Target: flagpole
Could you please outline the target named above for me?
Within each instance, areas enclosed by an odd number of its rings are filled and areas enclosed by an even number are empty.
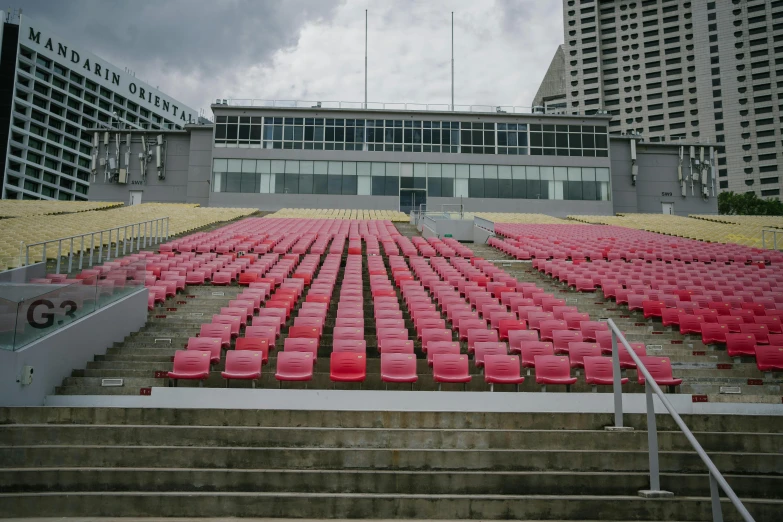
[[[451,16],[451,110],[453,111],[455,110],[454,105],[454,23],[453,25],[454,18],[454,14],[452,11]]]
[[[368,25],[367,21],[368,17],[368,11],[366,8],[365,13],[365,86],[364,107],[366,110],[368,105],[367,100],[367,74],[368,56],[367,52],[368,42]]]

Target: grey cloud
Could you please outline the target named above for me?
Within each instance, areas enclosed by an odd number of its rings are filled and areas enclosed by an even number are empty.
[[[295,47],[301,28],[306,24],[331,19],[340,0],[67,0],[20,0],[24,15],[44,24],[68,41],[84,47],[114,63],[134,69],[140,77],[155,85],[167,83],[164,78],[176,73],[194,76],[210,84],[220,77],[225,81],[244,68],[266,65],[278,50]],[[216,95],[210,92],[201,102]]]

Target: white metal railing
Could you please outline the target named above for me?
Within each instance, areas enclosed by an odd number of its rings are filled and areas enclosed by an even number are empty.
[[[645,377],[646,408],[650,478],[650,496],[670,495],[671,493],[662,491],[660,485],[657,432],[653,394],[656,395],[708,469],[713,521],[722,522],[723,518],[720,500],[720,490],[724,492],[745,522],[754,522],[753,518],[682,419],[662,391],[612,319],[607,320],[612,333],[613,385],[614,393],[614,412],[615,428],[623,428],[623,415],[621,373],[618,348],[626,349],[637,366],[637,370]]]
[[[55,271],[59,275],[61,266],[63,241],[68,247],[68,272],[73,270],[75,240],[80,240],[78,247],[79,251],[78,269],[82,269],[84,265],[85,246],[89,248],[88,266],[93,266],[93,259],[96,247],[95,243],[96,235],[98,239],[98,248],[97,263],[111,260],[112,243],[114,240],[115,258],[119,256],[119,246],[122,241],[122,255],[145,248],[149,245],[157,244],[168,239],[169,235],[169,217],[163,217],[141,222],[119,226],[108,229],[39,242],[26,245],[20,245],[20,258],[22,247],[25,247],[24,265],[30,265],[30,249],[36,247],[42,247],[42,262],[47,262],[47,245],[57,243],[57,254]],[[104,245],[106,245],[106,256],[104,259]],[[107,241],[104,241],[104,234],[107,234]],[[89,237],[88,246],[84,241]]]
[[[238,107],[300,108],[323,109],[359,109],[391,111],[424,111],[457,112],[496,113],[574,115],[580,116],[609,114],[600,109],[585,111],[566,111],[554,108],[506,105],[484,105],[480,104],[462,105],[439,104],[403,103],[375,102],[331,101],[282,100],[245,99],[217,99],[215,105],[221,105]]]
[[[778,234],[783,235],[783,230],[779,229],[763,228],[762,231],[762,248],[770,248],[766,246],[767,240],[767,236],[770,235],[772,236],[772,249],[778,250]]]

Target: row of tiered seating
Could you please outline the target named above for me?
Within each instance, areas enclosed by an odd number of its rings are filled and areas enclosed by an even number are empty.
[[[24,261],[19,255],[20,241],[27,245],[43,241],[100,231],[169,216],[168,235],[173,236],[181,234],[219,222],[231,220],[254,213],[258,209],[242,208],[203,208],[190,204],[174,204],[146,203],[139,205],[77,212],[59,215],[29,215],[3,220],[3,234],[0,240],[0,269],[15,266]],[[97,251],[100,247],[100,235],[96,235],[91,241],[88,237],[83,246],[79,239],[73,243],[74,254],[78,254],[84,245],[85,251],[93,246]],[[32,247],[30,251],[30,263],[42,261],[43,251],[42,247]],[[144,231],[136,227],[134,233],[129,227],[121,236],[122,240],[138,236]],[[49,245],[47,252],[47,259],[53,259],[57,254],[57,248]],[[71,243],[67,241],[62,243],[62,255],[66,256],[70,253]],[[107,233],[103,233],[104,248],[108,247],[109,238]],[[116,231],[111,238],[113,244],[118,241]],[[162,238],[167,230],[160,229],[160,234]]]
[[[222,351],[227,349],[223,378],[256,380],[285,329],[285,338],[277,355],[276,379],[281,382],[312,379],[319,348],[330,348],[330,377],[333,382],[365,380],[367,351],[363,305],[368,296],[373,300],[376,347],[381,360],[381,382],[417,382],[415,346],[420,346],[437,383],[470,382],[469,361],[482,370],[488,385],[523,383],[522,369],[535,369],[538,384],[573,384],[572,368],[585,370],[587,384],[610,384],[611,368],[603,355],[611,354],[611,338],[606,336],[605,323],[596,322],[529,284],[520,284],[501,269],[481,259],[458,257],[471,251],[446,241],[411,240],[399,234],[390,222],[343,222],[308,220],[249,219],[210,233],[193,234],[162,246],[160,255],[168,259],[153,258],[148,283],[156,296],[165,296],[159,282],[174,278],[173,283],[200,284],[242,284],[248,288],[218,313],[175,359],[171,379],[207,379],[210,365],[221,361]],[[331,300],[347,241],[348,253],[338,302]],[[362,281],[362,238],[364,243],[370,285],[368,294]],[[335,326],[326,326],[326,314],[336,304]],[[413,334],[405,327],[404,310],[413,324]],[[661,378],[661,383],[671,381],[671,367]],[[624,356],[622,368],[633,368],[633,362]],[[328,250],[329,254],[319,268],[320,256]],[[195,353],[208,346],[208,355]]]
[[[508,253],[524,257],[535,256],[533,267],[579,291],[591,292],[600,287],[604,296],[643,314],[645,318],[658,318],[664,326],[679,328],[680,333],[700,335],[703,343],[725,345],[730,357],[755,357],[760,371],[771,371],[783,355],[783,331],[780,326],[783,315],[783,293],[779,289],[783,279],[783,263],[777,253],[742,247],[707,245],[688,240],[674,240],[643,232],[630,232],[612,227],[525,227],[524,232],[515,225],[500,225],[496,228],[516,239],[492,239],[491,244]],[[543,249],[553,236],[557,236],[556,245],[547,250]]]

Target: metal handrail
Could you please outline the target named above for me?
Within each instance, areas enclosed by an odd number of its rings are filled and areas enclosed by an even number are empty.
[[[645,379],[645,385],[649,459],[650,469],[650,496],[668,494],[660,489],[656,419],[653,398],[653,392],[667,410],[708,469],[709,475],[713,521],[723,522],[723,518],[720,500],[720,490],[722,489],[745,522],[754,522],[753,518],[687,426],[654,380],[649,372],[612,319],[607,320],[612,333],[612,348],[615,428],[623,428],[622,386],[618,347],[622,345],[637,365],[637,371],[641,372]]]
[[[526,106],[477,104],[463,105],[440,104],[373,102],[336,101],[285,100],[242,99],[217,99],[215,106],[246,107],[293,108],[318,109],[345,109],[393,111],[421,111],[454,112],[530,114],[544,114],[570,116],[588,116],[593,115],[604,116],[608,113],[600,109],[585,111]]]
[[[25,260],[24,265],[30,265],[30,251],[32,247],[43,246],[42,253],[42,260],[45,264],[47,259],[46,254],[48,244],[57,243],[56,273],[60,274],[63,241],[69,241],[68,264],[68,273],[73,269],[74,240],[80,239],[78,268],[82,270],[84,261],[85,240],[89,235],[89,267],[93,266],[93,256],[95,249],[95,236],[99,236],[98,255],[97,263],[111,260],[112,242],[112,233],[116,231],[114,240],[115,250],[114,258],[119,257],[119,250],[120,240],[123,244],[122,254],[145,248],[149,245],[157,244],[169,239],[169,217],[162,217],[136,223],[118,226],[113,228],[33,243],[25,246]],[[104,259],[104,233],[108,233],[107,254]],[[120,239],[120,230],[124,231]],[[128,241],[130,241],[130,248],[128,251]],[[129,235],[127,229],[131,230]]]
[[[762,230],[762,248],[768,248],[766,245],[766,234],[772,234],[773,238],[773,249],[778,251],[778,247],[777,234],[783,234],[783,230],[780,229],[764,228]]]

